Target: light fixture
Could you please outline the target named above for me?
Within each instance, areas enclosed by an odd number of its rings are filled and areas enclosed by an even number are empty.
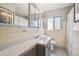
[[[2,12],[1,15],[9,17],[13,17],[11,15],[5,12]]]

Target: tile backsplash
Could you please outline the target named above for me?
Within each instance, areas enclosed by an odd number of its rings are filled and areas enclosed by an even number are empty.
[[[42,31],[38,29],[28,28],[22,28],[18,27],[6,26],[0,26],[0,50],[1,48],[1,47],[7,44],[12,42],[13,43],[17,42],[15,41],[19,41],[26,40],[28,38],[38,36],[38,35],[42,35],[44,33]]]

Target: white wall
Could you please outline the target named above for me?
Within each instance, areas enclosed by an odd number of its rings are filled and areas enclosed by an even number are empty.
[[[56,42],[55,46],[56,45],[62,47],[66,47],[66,19],[67,21],[66,16],[67,14],[71,8],[72,7],[65,7],[67,8],[63,8],[55,10],[54,10],[47,12],[44,13],[47,14],[43,16],[45,17],[43,21],[44,21],[44,23],[45,35],[50,36],[55,38]],[[63,28],[59,31],[51,31],[47,30],[48,20],[47,22],[49,16],[50,17],[55,17],[56,16],[61,16],[62,24]]]
[[[73,46],[72,51],[72,55],[77,56],[79,56],[79,22],[75,23],[74,22],[73,31]]]
[[[74,23],[74,7],[72,7],[72,8],[68,15],[67,16],[67,37],[66,44],[69,55],[75,56],[79,56],[79,21],[78,23]]]
[[[73,33],[73,41],[72,54],[74,56],[79,56],[79,30],[74,30]]]
[[[74,8],[72,8],[68,14],[67,17],[67,34],[66,45],[69,55],[72,55],[72,51],[73,43],[72,44],[73,40],[73,36],[72,33],[73,35],[73,30],[74,18]]]

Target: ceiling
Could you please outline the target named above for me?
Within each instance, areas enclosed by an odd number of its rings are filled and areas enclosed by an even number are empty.
[[[72,6],[72,3],[37,3],[37,5],[41,10],[43,12],[50,11],[55,9],[62,8],[70,6]]]
[[[41,12],[50,11],[55,9],[67,7],[73,5],[70,3],[35,3],[37,6],[41,11]],[[17,14],[24,17],[28,15],[28,4],[26,3],[2,3],[2,5],[10,6],[11,7],[15,9],[16,14]],[[33,8],[31,12],[33,13],[33,9],[34,10]],[[1,6],[1,2],[0,4]]]

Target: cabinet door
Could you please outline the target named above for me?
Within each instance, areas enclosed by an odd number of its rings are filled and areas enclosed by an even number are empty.
[[[19,56],[45,56],[45,46],[41,44],[37,44],[37,45],[31,48],[28,52],[26,51]]]
[[[27,52],[25,52],[19,56],[36,56],[36,46],[32,48]]]
[[[37,56],[45,56],[45,46],[40,44],[38,44],[37,47]]]

